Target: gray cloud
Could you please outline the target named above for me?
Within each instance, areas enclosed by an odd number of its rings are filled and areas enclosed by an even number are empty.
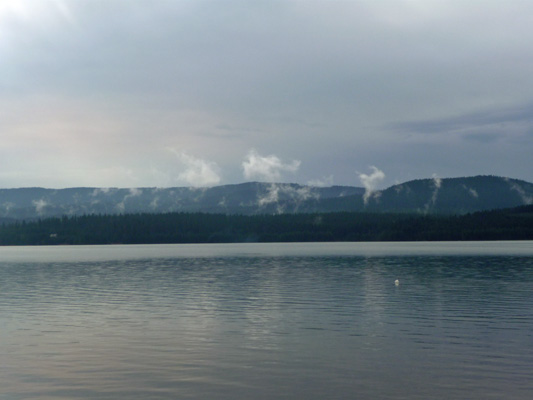
[[[307,182],[321,176],[335,176],[335,184],[357,184],[352,171],[373,163],[390,172],[382,184],[422,177],[437,170],[440,176],[513,172],[513,177],[532,180],[527,149],[533,141],[533,52],[532,3],[518,0],[485,2],[376,0],[346,1],[186,1],[115,0],[104,2],[71,0],[4,1],[0,7],[0,186],[150,186],[175,184],[174,161],[166,153],[167,148],[182,149],[217,166],[221,184],[243,181],[241,158],[251,148],[301,161],[301,167],[289,173],[296,182]],[[453,161],[442,157],[442,148],[457,148]],[[501,170],[494,168],[496,157]]]
[[[463,134],[462,137],[464,140],[474,142],[474,143],[485,144],[492,143],[505,138],[505,134],[502,132],[482,132],[478,133],[471,133]]]
[[[331,175],[326,177],[315,179],[310,180],[307,182],[307,186],[308,185],[316,187],[325,187],[332,186],[334,182],[334,178],[333,175]]]
[[[284,163],[278,156],[274,155],[262,156],[255,149],[251,149],[245,159],[242,163],[244,178],[248,180],[253,179],[257,179],[269,182],[279,181],[282,177],[282,172],[289,172],[294,173],[300,168],[300,160],[294,160],[289,163]]]
[[[518,183],[514,182],[508,180],[509,186],[510,184],[511,189],[517,192],[521,198],[524,204],[527,205],[533,204],[533,196],[529,195],[528,194]]]
[[[457,132],[469,137],[495,138],[498,134],[502,134],[520,129],[524,132],[531,132],[533,129],[533,104],[526,104],[511,108],[491,108],[480,111],[443,118],[430,120],[412,121],[406,121],[390,125],[392,129],[409,133],[426,134],[439,134]],[[486,131],[489,130],[486,134],[478,131]]]
[[[434,188],[430,201],[425,205],[425,212],[428,212],[430,208],[434,206],[437,200],[438,196],[438,194],[442,185],[442,179],[440,178],[435,174],[434,173],[432,178],[433,182]]]
[[[369,174],[359,173],[359,178],[361,183],[365,189],[365,192],[363,198],[365,206],[371,197],[376,194],[375,191],[379,183],[385,179],[385,175],[383,171],[379,170],[376,166],[370,166],[370,169],[372,169],[372,173],[368,175]]]
[[[38,199],[40,200],[33,200],[33,204],[37,213],[37,214],[41,215],[46,207],[49,205],[47,201],[43,199]]]
[[[214,163],[190,155],[185,153],[177,153],[178,157],[185,167],[185,170],[178,175],[177,180],[186,184],[194,187],[213,186],[220,183],[220,177],[218,171],[218,166]]]

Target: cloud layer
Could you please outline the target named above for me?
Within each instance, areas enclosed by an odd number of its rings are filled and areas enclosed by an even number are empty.
[[[302,183],[333,177],[333,184],[358,184],[354,171],[375,164],[388,173],[380,184],[430,177],[434,173],[443,177],[484,174],[502,175],[533,181],[530,158],[533,145],[533,24],[533,2],[517,0],[472,2],[458,1],[363,0],[357,1],[209,1],[205,0],[155,1],[3,0],[0,6],[0,187],[137,186],[234,183],[247,179],[269,180],[289,179]],[[180,171],[166,149],[182,149],[193,159],[182,158]],[[248,155],[250,147],[262,152]]]

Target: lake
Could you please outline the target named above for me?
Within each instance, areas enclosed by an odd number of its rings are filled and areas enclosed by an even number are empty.
[[[444,243],[341,243],[109,246],[0,247],[0,400],[43,399],[438,399],[533,399],[533,242],[448,242]]]

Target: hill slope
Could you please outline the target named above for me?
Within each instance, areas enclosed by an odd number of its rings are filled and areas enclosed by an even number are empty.
[[[171,212],[198,212],[245,215],[355,211],[416,213],[427,214],[456,214],[533,204],[533,184],[519,180],[490,176],[416,180],[393,186],[384,190],[366,194],[363,188],[347,186],[315,187],[302,185],[252,182],[234,185],[226,185],[200,189],[184,187],[168,188],[135,188],[129,189],[107,188],[86,188],[50,189],[38,188],[0,189],[0,222],[11,222],[22,219],[32,219],[66,215],[70,216],[96,214],[166,213]]]
[[[351,201],[354,206],[354,210],[362,210],[382,212],[415,212],[425,214],[463,214],[471,212],[503,208],[507,208],[533,204],[533,184],[520,180],[491,176],[477,176],[473,177],[440,179],[436,178],[411,181],[390,187],[384,190],[375,192],[368,196],[366,204],[357,195],[350,198],[326,200],[325,203],[331,204],[329,208],[335,209]]]
[[[202,212],[232,214],[246,214],[298,212],[301,204],[314,204],[319,200],[353,195],[360,197],[365,191],[361,188],[345,186],[315,187],[292,184],[278,184],[250,182],[241,184],[219,186],[208,188],[175,187],[171,188],[133,188],[129,189],[109,188],[79,188],[57,189],[34,188],[0,189],[0,218],[7,222],[18,219],[30,219],[66,215],[109,214],[124,214],[144,212],[155,213],[180,212]]]

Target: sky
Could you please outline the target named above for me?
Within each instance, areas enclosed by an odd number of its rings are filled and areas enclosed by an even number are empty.
[[[413,179],[495,175],[533,181],[533,0],[362,0],[358,1],[312,0],[0,0],[0,188],[29,187],[142,187],[211,186],[252,181],[289,182],[322,186],[345,185],[381,188]]]

